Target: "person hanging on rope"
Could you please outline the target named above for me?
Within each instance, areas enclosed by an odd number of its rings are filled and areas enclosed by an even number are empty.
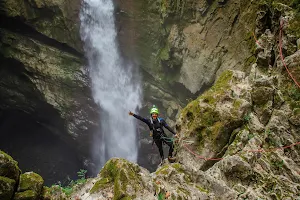
[[[164,158],[163,148],[162,147],[163,143],[167,144],[169,147],[169,153],[168,158],[170,162],[174,162],[175,161],[175,157],[173,157],[173,154],[174,146],[172,138],[168,138],[164,131],[163,127],[164,127],[170,131],[174,136],[175,137],[177,137],[176,133],[170,128],[163,118],[158,117],[159,113],[158,107],[157,109],[155,105],[154,104],[150,111],[151,118],[147,119],[135,114],[130,111],[129,115],[133,116],[138,119],[147,124],[151,132],[150,135],[152,135],[153,139],[159,150],[159,151],[161,158],[161,162],[163,162]]]

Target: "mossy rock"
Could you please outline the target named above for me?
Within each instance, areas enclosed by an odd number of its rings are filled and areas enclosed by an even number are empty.
[[[170,165],[163,165],[163,166],[156,170],[155,174],[158,175],[168,175],[170,173],[171,169],[170,170]]]
[[[193,135],[197,135],[202,147],[202,142],[210,140],[212,143],[220,144],[220,139],[224,138],[224,133],[230,132],[227,127],[236,127],[235,124],[240,124],[240,121],[234,118],[236,115],[229,116],[221,122],[220,113],[215,109],[217,102],[221,100],[228,92],[232,83],[234,80],[234,73],[231,71],[224,71],[221,75],[212,88],[207,91],[197,99],[188,104],[186,108],[183,109],[182,113],[182,117],[187,119],[188,123],[187,124],[188,128]],[[240,104],[236,101],[232,103],[234,107],[234,104]],[[225,144],[228,138],[227,136],[225,140]],[[232,111],[232,115],[236,112]]]
[[[51,192],[49,187],[43,186],[41,194],[41,200],[52,200],[52,197]]]
[[[10,200],[12,197],[14,192],[14,188],[16,183],[16,181],[12,179],[6,177],[0,176],[0,199],[3,200]]]
[[[113,181],[108,178],[103,178],[99,180],[98,180],[94,185],[90,191],[91,194],[99,192],[100,190],[105,188],[109,186],[108,182],[109,183],[110,183]]]
[[[36,200],[38,198],[38,194],[35,191],[31,190],[26,190],[28,191],[21,192],[17,192],[15,195],[14,200]]]
[[[253,102],[258,105],[262,105],[273,99],[274,91],[274,89],[267,87],[258,87],[260,88],[255,88],[253,89],[251,94]]]
[[[2,151],[0,151],[0,176],[3,176],[14,180],[17,182],[19,178],[20,172],[20,170],[18,166],[18,162],[17,162],[10,156]]]
[[[135,194],[143,188],[143,183],[139,174],[140,170],[139,166],[128,161],[124,159],[114,158],[109,160],[103,168],[100,173],[102,179],[92,188],[90,192],[94,193],[99,192],[100,188],[106,187],[105,184],[113,185],[114,191],[114,200],[128,198],[126,199],[134,198]]]
[[[39,175],[33,172],[27,172],[23,174],[21,174],[20,179],[19,185],[18,188],[18,192],[23,192],[29,190],[31,190],[38,194],[42,193],[41,192],[42,187],[44,182],[43,178]]]
[[[49,188],[50,187],[43,186],[42,191],[40,196],[40,200],[62,200],[66,199],[62,192],[61,187],[57,186],[53,186]]]

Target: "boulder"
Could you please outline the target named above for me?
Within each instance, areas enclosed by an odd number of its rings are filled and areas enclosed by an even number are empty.
[[[44,181],[42,177],[39,175],[33,172],[27,172],[23,174],[21,174],[20,179],[20,180],[17,191],[17,195],[19,199],[24,199],[31,197],[37,198],[40,194],[41,193]]]
[[[10,179],[12,179],[16,182],[18,182],[20,173],[20,170],[18,166],[18,162],[17,162],[10,156],[2,151],[0,151],[0,176],[6,177]]]
[[[57,186],[53,186],[49,188],[50,187],[43,186],[42,191],[40,196],[41,200],[65,200],[66,198],[65,194],[62,191],[61,187]]]
[[[0,176],[0,199],[3,200],[11,200],[12,196],[13,196],[15,187],[16,181],[12,179],[6,177]]]

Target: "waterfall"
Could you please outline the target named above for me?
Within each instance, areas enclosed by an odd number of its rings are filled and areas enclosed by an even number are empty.
[[[94,145],[93,152],[98,158],[101,166],[112,157],[120,157],[125,158],[136,163],[137,158],[136,121],[127,114],[129,110],[134,111],[140,106],[141,96],[140,82],[137,75],[130,64],[125,64],[120,55],[118,49],[114,16],[114,8],[112,0],[84,0],[82,6],[80,15],[81,29],[81,38],[84,43],[85,54],[88,61],[88,67],[90,76],[92,83],[93,98],[102,110],[100,118],[101,129],[98,134],[100,139],[94,139]]]

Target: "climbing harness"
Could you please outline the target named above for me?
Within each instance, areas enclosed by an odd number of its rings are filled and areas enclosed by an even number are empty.
[[[153,135],[154,124],[153,121],[152,117],[150,117],[150,121],[152,126],[152,130],[150,130],[150,137],[154,136]],[[158,132],[163,132],[161,120],[162,119],[158,118],[157,119],[160,125],[160,127],[155,130]]]

